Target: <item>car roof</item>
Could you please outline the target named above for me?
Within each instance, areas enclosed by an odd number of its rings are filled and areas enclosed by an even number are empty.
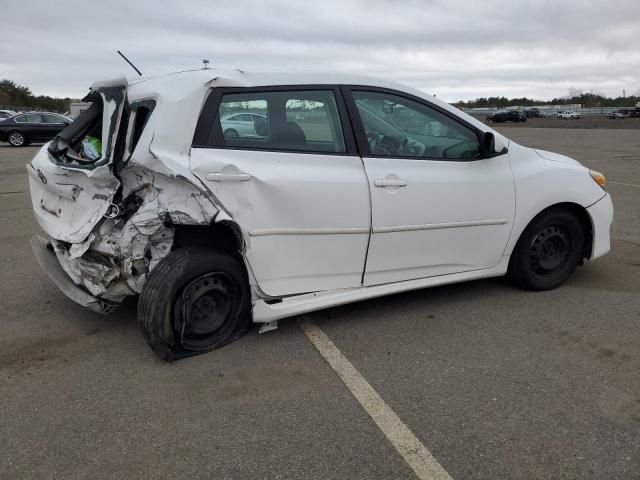
[[[150,85],[161,84],[165,85],[172,84],[184,86],[189,84],[200,85],[207,83],[212,85],[251,87],[291,85],[332,85],[336,84],[351,85],[362,85],[406,89],[406,86],[382,79],[361,75],[338,73],[317,72],[313,73],[297,72],[247,72],[237,69],[222,69],[212,68],[177,72],[164,75],[134,79],[128,82],[128,86],[139,85],[145,83]]]
[[[127,80],[123,76],[95,83],[91,88],[95,90],[108,87],[126,87],[128,102],[152,98],[161,99],[162,109],[172,113],[166,117],[173,120],[162,123],[161,130],[155,138],[156,143],[166,136],[166,142],[174,142],[178,136],[185,146],[191,143],[197,117],[192,113],[201,109],[203,100],[210,88],[227,87],[260,87],[322,85],[355,85],[385,88],[407,93],[425,99],[445,110],[450,111],[482,131],[491,131],[508,142],[506,138],[483,123],[434,96],[417,89],[391,81],[367,76],[341,73],[265,72],[248,72],[231,68],[211,68],[178,72],[152,77],[135,78]],[[183,128],[176,129],[176,120]]]

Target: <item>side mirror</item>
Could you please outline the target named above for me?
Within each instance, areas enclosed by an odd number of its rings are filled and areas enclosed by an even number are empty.
[[[493,133],[491,132],[485,132],[481,134],[480,148],[480,152],[484,158],[489,158],[497,156],[502,154],[506,152],[506,147],[501,140],[497,141]]]
[[[495,156],[495,135],[491,132],[484,132],[481,137],[480,147],[480,151],[483,157],[487,158]]]

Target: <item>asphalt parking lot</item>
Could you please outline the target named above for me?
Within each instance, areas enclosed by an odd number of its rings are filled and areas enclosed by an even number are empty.
[[[93,314],[64,297],[37,266],[27,241],[37,228],[31,213],[25,166],[38,147],[14,149],[0,143],[0,303],[3,312],[0,339],[0,479],[29,478],[398,479],[417,477],[307,338],[295,318],[280,322],[280,329],[260,336],[255,329],[241,341],[215,352],[170,364],[157,360],[137,330],[134,301],[107,317]],[[500,130],[520,143],[567,154],[606,174],[616,210],[610,255],[581,267],[565,286],[553,291],[535,293],[518,290],[499,278],[400,294],[306,315],[305,319],[319,327],[454,479],[640,479],[640,130],[508,128]]]

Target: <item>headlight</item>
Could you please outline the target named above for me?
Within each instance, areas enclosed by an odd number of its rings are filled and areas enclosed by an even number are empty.
[[[605,176],[601,173],[597,171],[593,170],[589,170],[590,175],[595,182],[604,189],[606,182]]]

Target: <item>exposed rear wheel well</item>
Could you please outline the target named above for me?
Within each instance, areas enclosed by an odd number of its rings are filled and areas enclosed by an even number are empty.
[[[176,225],[173,246],[173,250],[187,246],[207,248],[229,253],[241,257],[244,250],[244,242],[241,231],[237,225],[228,221],[222,221],[208,226]]]
[[[591,220],[589,215],[585,208],[578,204],[567,202],[552,205],[546,208],[533,218],[530,223],[534,221],[538,217],[551,209],[561,208],[569,211],[575,215],[580,222],[584,232],[584,242],[582,258],[589,258],[591,257],[593,242],[593,229]]]

